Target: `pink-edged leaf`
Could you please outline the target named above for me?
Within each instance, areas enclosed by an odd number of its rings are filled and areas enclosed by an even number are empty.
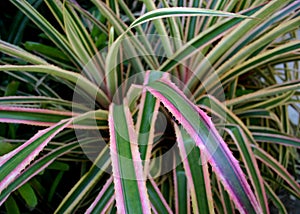
[[[146,179],[143,172],[143,166],[138,147],[137,138],[134,128],[133,121],[127,103],[123,105],[118,105],[114,103],[110,105],[109,112],[110,143],[110,148],[112,165],[117,209],[119,213],[151,213],[151,209],[146,187]]]
[[[189,189],[191,193],[192,202],[192,206],[195,213],[213,213],[213,202],[211,189],[210,182],[210,176],[208,170],[208,164],[204,156],[196,145],[195,141],[179,126],[175,125],[176,136],[180,153],[188,183]]]
[[[140,101],[139,110],[136,127],[138,135],[138,139],[139,149],[141,154],[141,158],[144,162],[144,170],[146,174],[148,173],[152,148],[154,143],[155,125],[155,124],[157,117],[160,104],[159,100],[158,100],[150,93],[144,88],[142,91],[141,99]],[[149,73],[146,73],[144,82],[148,83],[151,79],[156,77],[150,77]],[[158,73],[158,77],[162,77],[160,73]]]
[[[30,164],[44,148],[49,142],[49,141],[65,128],[73,121],[71,120],[64,120],[46,129],[40,131],[30,139],[26,142],[17,148],[5,155],[0,158],[0,194],[10,183],[14,181],[19,174]]]
[[[86,211],[86,214],[95,213],[105,213],[109,207],[110,207],[114,200],[115,199],[113,193],[114,190],[113,179],[114,178],[110,177],[105,184],[99,193],[96,198]]]
[[[0,207],[4,201],[5,202],[7,197],[15,190],[27,182],[47,167],[52,163],[59,157],[63,155],[73,149],[79,147],[79,144],[77,142],[73,143],[67,144],[56,149],[46,155],[37,160],[27,168],[11,183],[1,192],[0,197]]]
[[[188,186],[188,182],[187,177],[183,168],[183,164],[178,164],[176,167],[176,162],[174,162],[173,169],[174,167],[173,173],[174,191],[174,195],[175,201],[174,199],[175,209],[175,213],[180,214],[191,213],[190,204],[190,192]]]
[[[169,213],[169,214],[173,213],[171,209],[165,199],[158,187],[157,185],[151,176],[148,176],[148,180],[147,183],[146,183],[149,196],[151,203],[152,210],[157,213]]]
[[[146,89],[162,102],[166,108],[170,111],[175,118],[183,127],[195,142],[200,149],[208,158],[209,163],[212,165],[213,169],[219,177],[227,191],[241,213],[262,213],[261,208],[256,199],[237,160],[233,156],[227,145],[219,134],[211,120],[204,111],[201,110],[188,99],[179,88],[178,88],[166,77],[153,81],[145,85]]]
[[[262,176],[260,171],[255,157],[251,148],[251,144],[256,144],[255,140],[249,130],[245,125],[233,112],[228,109],[224,103],[222,103],[215,98],[209,95],[207,95],[202,97],[199,101],[200,107],[210,112],[215,115],[222,120],[225,120],[228,124],[225,125],[225,130],[232,138],[236,144],[238,149],[243,160],[244,166],[248,173],[249,179],[251,182],[256,193],[256,195],[263,210],[263,213],[269,213],[269,209],[267,197],[264,186]],[[220,126],[223,130],[224,125]]]
[[[109,168],[111,164],[109,146],[105,145],[105,146],[101,148],[101,152],[98,155],[93,164],[90,168],[70,190],[61,202],[56,209],[54,213],[74,213],[76,209],[79,205],[84,197],[92,190],[104,174],[104,173],[109,171]],[[114,192],[106,192],[107,195],[111,194],[108,198],[113,196]],[[95,142],[99,142],[98,140],[94,141],[87,140],[86,143]],[[97,210],[100,204],[101,207],[101,203],[97,205]],[[81,146],[83,142],[80,142]],[[105,199],[101,200],[105,202]]]
[[[287,146],[291,146],[295,147],[300,148],[300,139],[282,134],[272,134],[260,132],[252,132],[252,134],[255,140],[261,142],[267,142],[279,144]]]
[[[80,114],[75,112],[58,110],[43,109],[37,108],[21,107],[2,105],[0,105],[0,122],[7,123],[25,124],[29,125],[42,126],[50,126],[54,125],[60,121],[66,119],[76,116],[79,116]],[[69,124],[69,127],[73,127],[83,129],[98,129],[99,126],[107,126],[107,115],[105,111],[98,111],[95,116],[92,120],[86,119],[79,122]],[[95,127],[95,119],[97,125]]]
[[[8,106],[4,105],[6,106],[0,106],[0,122],[9,123],[15,123],[32,125],[43,126],[49,126],[53,125],[62,120],[65,119],[72,117],[73,112],[65,111],[61,111],[44,109],[34,108],[18,107],[12,106]]]

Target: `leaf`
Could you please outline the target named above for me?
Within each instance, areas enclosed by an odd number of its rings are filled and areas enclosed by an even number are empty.
[[[81,89],[85,90],[90,96],[95,97],[96,100],[104,106],[108,106],[109,100],[106,94],[94,84],[84,77],[81,74],[65,70],[55,66],[51,65],[30,65],[26,66],[10,65],[3,65],[1,66],[0,67],[0,71],[25,71],[37,73],[42,73],[54,75],[54,76],[62,78],[71,82],[78,85]]]
[[[67,144],[56,149],[41,158],[33,163],[28,168],[24,170],[24,172],[17,177],[14,182],[10,183],[0,194],[0,206],[10,194],[12,192],[20,186],[24,184],[30,179],[39,173],[43,170],[57,158],[69,151],[79,146],[77,142],[73,143]]]
[[[194,54],[199,52],[200,49],[207,46],[222,36],[223,36],[230,30],[239,23],[243,21],[243,19],[230,19],[222,21],[221,22],[209,28],[202,32],[201,32],[189,41],[181,46],[181,48],[179,49],[158,68],[158,70],[166,71],[170,70],[180,63],[185,59]],[[244,13],[243,13],[246,17],[247,16],[251,15],[259,9],[260,8],[255,8],[248,11]]]
[[[197,102],[201,107],[207,110],[222,120],[229,124],[225,126],[225,131],[232,137],[238,148],[240,152],[244,162],[246,169],[247,169],[249,178],[251,181],[256,193],[256,197],[258,198],[261,205],[264,211],[264,213],[268,213],[268,204],[263,182],[263,178],[259,169],[256,162],[255,157],[250,146],[256,144],[256,143],[251,133],[244,123],[234,113],[228,109],[224,103],[222,103],[212,96],[208,95],[201,97],[203,98]]]
[[[145,86],[149,92],[159,99],[172,114],[194,140],[195,140],[196,144],[207,157],[214,170],[221,180],[224,186],[240,211],[245,212],[254,213],[261,212],[261,208],[257,202],[255,197],[237,161],[234,157],[226,144],[218,133],[210,118],[200,109],[187,99],[187,97],[172,83],[166,77],[149,83]]]
[[[150,176],[146,183],[147,189],[152,206],[152,209],[156,211],[158,213],[172,213],[172,211],[165,199],[158,187],[158,186]]]
[[[6,97],[0,97],[0,104],[3,105],[11,105],[24,107],[28,104],[32,107],[38,104],[45,106],[52,105],[56,106],[69,108],[78,109],[82,111],[85,110],[89,110],[88,108],[81,104],[73,102],[66,100],[56,98],[39,96],[8,96]]]
[[[115,198],[114,197],[114,185],[112,177],[110,177],[105,184],[99,193],[96,198],[86,211],[87,214],[94,213],[102,213],[106,212],[109,207],[113,202]]]
[[[287,146],[291,146],[300,148],[300,139],[298,138],[293,137],[284,135],[279,132],[276,132],[279,134],[271,134],[263,132],[259,133],[260,132],[252,132],[254,139],[259,142],[266,142],[280,144]]]
[[[127,104],[121,105],[111,104],[109,111],[110,144],[111,157],[113,170],[113,174],[115,189],[116,204],[118,212],[123,213],[150,213],[151,209],[146,187],[146,179],[143,174],[142,162],[138,148],[137,139],[134,128],[133,123]]]
[[[113,81],[117,81],[112,77],[117,76],[115,68],[116,68],[116,61],[118,52],[121,44],[128,32],[133,28],[146,22],[166,17],[183,16],[205,16],[203,15],[216,16],[232,17],[241,18],[247,18],[247,16],[240,15],[232,13],[220,11],[211,10],[198,8],[183,8],[185,7],[179,8],[174,7],[172,8],[160,8],[156,10],[148,12],[137,19],[119,36],[111,46],[109,52],[108,50],[106,65],[105,69],[107,73],[106,72],[107,81],[111,83],[110,89],[112,89],[111,94],[114,94],[114,89],[117,87]],[[103,10],[103,4],[98,3],[99,7],[105,13]],[[127,50],[130,51],[130,45]],[[131,54],[130,56],[136,56]],[[161,34],[164,35],[165,33]],[[97,5],[97,0],[96,3]],[[170,48],[165,48],[168,49]]]
[[[180,164],[176,167],[175,165],[174,168],[175,168],[173,171],[174,189],[175,205],[175,212],[180,214],[191,213],[189,203],[190,205],[190,194],[187,182],[187,178],[183,169],[183,165],[181,164]]]
[[[278,176],[279,176],[291,186],[298,196],[300,196],[300,186],[295,179],[291,175],[283,165],[278,162],[278,161],[265,151],[257,146],[252,146],[253,151],[256,157],[260,160],[266,165],[275,171]]]
[[[279,213],[285,214],[289,214],[288,213],[284,205],[280,200],[278,196],[266,182],[265,183],[266,191],[268,195],[274,204],[278,209]]]
[[[181,158],[187,178],[189,189],[191,193],[192,201],[192,205],[194,213],[213,213],[213,201],[210,183],[210,179],[208,171],[208,164],[200,150],[197,146],[195,142],[186,132],[182,127],[175,125],[175,129],[177,141],[180,153]]]
[[[38,201],[35,193],[33,189],[29,183],[26,183],[18,189],[18,191],[23,199],[24,199],[28,207],[31,209],[35,208],[38,203]]]
[[[251,100],[263,97],[266,97],[292,91],[296,91],[296,90],[300,89],[300,80],[290,80],[292,81],[287,81],[283,83],[271,85],[271,86],[261,89],[255,92],[238,97],[232,99],[227,101],[226,104],[228,106],[233,106],[242,103],[246,101],[251,101]]]
[[[18,206],[16,202],[13,197],[9,197],[5,203],[5,207],[6,207],[7,214],[20,214],[20,211]]]
[[[48,126],[53,125],[64,119],[66,119],[72,117],[73,112],[67,111],[58,111],[45,109],[29,108],[6,106],[4,106],[0,105],[0,122],[11,123],[18,123],[34,125],[43,126]]]
[[[145,173],[149,173],[147,171],[148,166],[150,162],[152,147],[153,143],[154,145],[155,121],[156,121],[159,108],[159,101],[152,95],[147,91],[145,89],[142,91],[142,95],[140,101],[138,116],[136,127],[138,135],[138,140],[139,148],[141,155],[141,159],[146,162],[144,163],[145,167]],[[155,75],[150,75],[150,73],[146,73],[144,81],[146,82],[150,81],[154,78],[158,78],[157,77],[156,75],[161,78],[162,73],[155,73],[157,74]]]
[[[17,0],[19,1],[14,0],[10,0],[10,2],[11,2],[16,6],[33,22],[48,36],[48,38],[52,40],[52,42],[64,52],[75,64],[75,65],[80,66],[80,61],[75,55],[72,50],[71,51],[70,45],[64,36],[48,22],[46,18],[42,16],[39,12],[26,1],[24,0]]]
[[[134,27],[143,23],[154,20],[163,18],[172,17],[176,17],[176,16],[180,17],[185,16],[221,16],[225,17],[246,18],[252,18],[250,17],[241,15],[234,13],[227,12],[200,8],[177,7],[176,7],[171,7],[173,8],[159,8],[155,10],[148,12],[134,21],[130,26],[130,27]]]
[[[20,107],[6,106],[0,105],[0,122],[11,123],[24,124],[40,126],[50,126],[55,124],[62,120],[70,118],[74,116],[79,116],[82,114],[69,111],[61,111],[46,109],[24,107]],[[105,127],[107,126],[107,120],[106,122],[107,116],[106,111],[99,110],[95,115],[95,117],[91,120],[86,119],[79,122],[70,124],[69,128],[70,127],[85,129],[98,129],[100,126]]]
[[[216,45],[205,59],[204,63],[199,64],[196,70],[193,70],[194,74],[189,80],[187,84],[187,88],[191,89],[196,85],[201,85],[200,82],[201,77],[207,73],[208,69],[210,69],[211,65],[215,65],[219,58],[226,54],[226,50],[227,51],[246,35],[250,30],[254,28],[260,24],[268,17],[284,6],[288,2],[285,0],[279,0],[275,1],[272,1],[265,5],[256,12],[253,16],[256,19],[246,19],[229,33]],[[201,90],[198,90],[197,94],[201,94],[201,92],[205,89],[201,86]],[[195,76],[198,77],[199,78],[195,78]]]
[[[0,172],[1,170],[0,179],[0,193],[11,183],[15,180],[18,175],[29,165],[31,161],[35,159],[38,154],[42,151],[52,138],[70,124],[73,120],[64,120],[50,127],[39,132],[30,139],[20,146],[9,153],[4,155],[5,156],[0,157]]]
[[[74,212],[75,207],[80,203],[82,199],[97,183],[104,174],[105,171],[109,166],[111,162],[109,156],[109,147],[105,146],[101,151],[94,163],[87,173],[84,174],[80,179],[72,188],[64,198],[56,209],[54,213],[70,213]]]
[[[27,62],[34,64],[41,64],[45,65],[48,64],[45,60],[37,56],[26,51],[19,47],[8,43],[4,41],[0,40],[0,51],[7,54],[11,56],[17,57]]]

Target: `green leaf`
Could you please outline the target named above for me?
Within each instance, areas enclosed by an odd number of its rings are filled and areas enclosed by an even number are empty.
[[[0,40],[0,51],[11,56],[13,56],[21,59],[27,62],[34,64],[44,64],[44,65],[48,64],[45,60],[37,56],[26,51],[19,47],[8,43],[4,41]]]
[[[24,199],[28,207],[31,209],[35,208],[38,203],[38,201],[35,193],[33,189],[29,183],[26,183],[19,188],[18,187],[18,191],[23,199]]]
[[[64,36],[48,22],[46,18],[42,16],[39,12],[26,1],[24,0],[9,0],[16,6],[32,21],[47,35],[49,39],[51,39],[54,44],[62,50],[75,64],[76,65],[80,66],[81,65],[80,61],[75,55],[73,51],[71,50],[70,45]]]
[[[7,212],[7,214],[20,214],[20,211],[18,206],[16,202],[13,197],[9,197],[6,201],[5,203],[5,207]]]
[[[59,205],[55,211],[55,213],[69,213],[73,212],[76,206],[80,203],[82,199],[97,183],[104,174],[105,171],[109,166],[111,162],[109,156],[109,151],[108,146],[105,146],[100,153],[92,166],[87,173],[84,174],[80,179],[72,188],[64,198]]]
[[[57,158],[69,151],[79,146],[77,142],[73,143],[67,144],[56,149],[51,152],[45,156],[38,160],[32,164],[21,174],[15,179],[15,181],[8,185],[6,189],[3,190],[0,194],[0,205],[2,204],[9,195],[12,192],[20,186],[24,184],[31,178],[36,175],[43,170]]]
[[[11,183],[16,179],[30,162],[36,158],[36,157],[56,134],[57,134],[70,124],[72,120],[64,120],[50,127],[39,132],[30,139],[20,146],[14,150],[4,156],[0,157],[0,168],[1,172],[0,177],[0,193]]]
[[[173,7],[171,8],[160,8],[149,12],[140,17],[133,22],[130,27],[134,27],[141,24],[149,21],[168,17],[172,17],[179,16],[179,17],[186,16],[222,16],[226,17],[245,18],[252,18],[250,17],[241,15],[234,13],[226,12],[201,8],[197,8],[177,7]]]
[[[187,178],[189,189],[191,193],[192,205],[194,213],[213,213],[213,202],[211,188],[210,183],[210,179],[208,171],[208,164],[200,150],[197,146],[195,142],[186,132],[181,126],[180,128],[175,124],[175,128],[177,140],[181,157]],[[177,202],[181,204],[181,201]]]
[[[108,106],[109,100],[106,94],[94,84],[80,74],[62,69],[58,67],[51,65],[46,66],[40,65],[25,66],[11,65],[3,65],[1,66],[0,67],[0,71],[5,71],[3,70],[12,71],[25,71],[37,73],[42,73],[54,75],[54,76],[62,78],[71,82],[78,85],[81,89],[85,90],[89,95],[96,98],[96,100],[104,106]]]
[[[213,169],[220,178],[224,186],[235,203],[238,209],[252,213],[261,212],[261,208],[257,202],[255,197],[237,161],[234,157],[226,144],[217,131],[210,118],[200,109],[191,102],[183,93],[183,92],[167,79],[167,75],[165,78],[149,83],[145,86],[155,97],[159,99],[172,114],[195,141],[200,150],[204,152],[213,167]]]
[[[109,112],[110,142],[110,147],[114,181],[115,189],[116,204],[118,212],[123,213],[131,213],[135,212],[140,213],[150,213],[150,204],[146,188],[146,179],[143,174],[142,162],[140,156],[137,143],[137,135],[136,137],[131,114],[127,105],[121,105],[111,104]]]

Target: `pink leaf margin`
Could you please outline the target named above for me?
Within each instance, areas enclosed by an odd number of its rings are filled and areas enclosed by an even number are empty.
[[[133,159],[134,168],[135,170],[139,193],[142,208],[144,213],[151,213],[151,208],[150,203],[147,192],[145,175],[143,171],[142,162],[139,151],[137,141],[137,136],[129,108],[127,104],[127,100],[125,98],[124,103],[124,111],[126,119],[130,141],[130,145]],[[112,103],[109,108],[109,115],[108,117],[110,133],[110,145],[111,155],[113,174],[115,189],[115,196],[118,213],[126,213],[126,210],[124,198],[124,192],[122,186],[121,175],[118,160],[120,158],[117,151],[116,132],[114,124],[116,120],[113,116],[114,107],[115,103]]]
[[[256,210],[256,213],[262,213],[261,208],[255,197],[255,196],[250,187],[243,172],[238,163],[238,162],[232,154],[228,147],[217,131],[209,116],[207,116],[205,112],[200,109],[189,100],[186,97],[183,92],[178,89],[175,84],[168,79],[169,75],[168,73],[165,73],[164,77],[157,81],[162,82],[167,85],[174,90],[185,100],[187,104],[191,106],[195,111],[197,111],[202,120],[204,121],[211,131],[211,132],[217,139],[225,153],[232,163],[236,172],[239,176],[240,181],[243,185],[244,189],[250,200],[254,209]],[[176,108],[164,95],[148,85],[145,85],[146,89],[162,102],[164,105],[173,115],[195,141],[198,147],[209,157],[211,156],[207,150],[204,145],[205,145],[189,123]],[[214,170],[221,180],[224,186],[227,190],[241,213],[246,213],[247,211],[243,206],[239,198],[235,195],[233,190],[229,182],[225,179],[220,170],[218,166],[217,161],[210,157],[208,161],[209,161],[212,166]]]
[[[40,131],[22,145],[5,155],[1,157],[0,158],[0,168],[5,163],[10,160],[10,159],[21,151],[25,149],[29,145],[39,138],[43,135],[58,127],[60,127],[55,131],[34,150],[23,160],[21,164],[20,164],[13,170],[2,180],[0,182],[0,193],[23,171],[37,156],[45,147],[50,141],[53,137],[54,137],[65,128],[73,121],[69,119],[70,120],[64,120],[46,129]]]

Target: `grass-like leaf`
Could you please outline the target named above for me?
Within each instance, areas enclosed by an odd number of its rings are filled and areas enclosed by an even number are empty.
[[[61,131],[73,121],[69,119],[70,120],[64,120],[50,127],[39,132],[25,143],[9,153],[5,155],[0,158],[0,168],[1,172],[0,179],[0,193],[12,182],[16,179],[16,178],[30,163],[40,153],[53,137]]]
[[[146,85],[147,90],[160,100],[195,141],[197,146],[202,150],[207,157],[213,168],[234,201],[238,209],[242,212],[256,213],[261,211],[261,209],[239,165],[226,144],[218,133],[210,118],[201,110],[190,101],[186,97],[178,88],[165,77],[159,80],[150,83]]]
[[[213,213],[213,202],[210,183],[210,179],[208,171],[208,164],[200,150],[196,145],[195,141],[183,130],[176,125],[175,124],[175,128],[177,140],[181,157],[187,178],[188,181],[189,191],[191,191],[192,202],[192,206],[195,213]]]
[[[111,104],[109,114],[110,140],[110,145],[115,191],[116,203],[118,212],[123,213],[130,213],[134,212],[141,213],[150,213],[150,203],[146,188],[146,179],[143,171],[141,157],[138,149],[137,138],[134,128],[133,123],[129,109],[127,105],[121,105]]]

